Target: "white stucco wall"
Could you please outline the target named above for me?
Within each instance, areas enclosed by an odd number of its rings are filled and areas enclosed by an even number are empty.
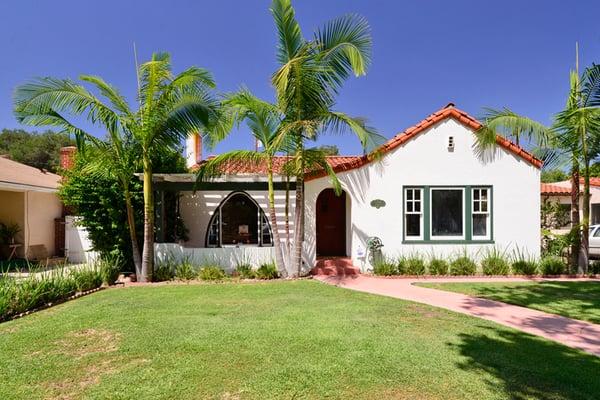
[[[524,160],[500,148],[480,156],[474,151],[475,137],[470,129],[452,119],[445,119],[384,156],[381,160],[350,171],[339,173],[338,177],[349,197],[350,205],[350,218],[347,222],[348,235],[350,236],[349,253],[356,265],[361,265],[363,261],[357,257],[359,249],[365,249],[367,239],[372,236],[380,237],[384,244],[383,252],[390,255],[407,254],[416,251],[451,256],[464,249],[476,257],[481,254],[481,248],[495,246],[501,249],[512,249],[518,246],[533,256],[539,256],[540,246],[540,171]],[[488,185],[493,187],[493,244],[402,244],[403,234],[403,197],[402,188],[406,185]],[[328,177],[306,182],[306,255],[313,263],[315,259],[315,208],[317,197],[322,190],[331,186]],[[374,198],[386,201],[386,206],[377,210],[369,204]],[[455,143],[454,151],[448,151],[448,136],[453,136]]]

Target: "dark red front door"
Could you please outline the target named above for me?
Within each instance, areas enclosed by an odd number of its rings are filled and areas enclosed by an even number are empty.
[[[325,189],[318,195],[316,206],[316,242],[317,256],[346,256],[346,193],[342,192],[341,196],[336,196],[335,192],[331,189]]]

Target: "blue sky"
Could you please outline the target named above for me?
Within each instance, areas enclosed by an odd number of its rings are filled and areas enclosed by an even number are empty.
[[[359,13],[370,21],[374,42],[373,63],[367,76],[349,81],[340,95],[337,108],[350,114],[364,116],[386,137],[391,137],[451,101],[474,116],[481,116],[483,107],[508,107],[543,122],[549,122],[552,114],[563,106],[568,84],[568,72],[574,65],[575,42],[579,41],[581,66],[600,61],[600,1],[581,1],[572,4],[559,0],[513,1],[436,1],[298,0],[293,3],[305,36],[329,19],[347,13]],[[97,74],[119,87],[132,100],[136,89],[132,44],[136,42],[140,59],[144,60],[157,50],[171,52],[176,73],[192,64],[212,70],[221,91],[232,91],[244,84],[262,98],[270,100],[274,97],[268,80],[276,67],[275,54],[276,34],[266,1],[251,0],[241,1],[123,1],[105,0],[101,2],[12,0],[3,2],[0,18],[0,128],[19,127],[12,114],[12,92],[15,86],[35,76],[76,77],[82,73]],[[359,142],[351,136],[328,136],[320,143],[337,144],[345,155],[361,153]],[[234,148],[248,148],[253,145],[246,131],[241,129],[211,152],[218,152]]]

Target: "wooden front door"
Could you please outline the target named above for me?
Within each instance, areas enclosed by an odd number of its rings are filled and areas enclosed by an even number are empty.
[[[333,189],[325,189],[319,194],[316,204],[316,242],[317,256],[346,256],[346,193],[344,192],[339,196],[336,195]]]

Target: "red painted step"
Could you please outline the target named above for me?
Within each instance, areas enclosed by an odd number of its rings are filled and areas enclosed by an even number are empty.
[[[317,259],[316,265],[310,272],[311,275],[333,275],[337,276],[356,275],[360,274],[360,269],[354,266],[350,258],[342,257],[338,257],[334,258],[321,258]]]

